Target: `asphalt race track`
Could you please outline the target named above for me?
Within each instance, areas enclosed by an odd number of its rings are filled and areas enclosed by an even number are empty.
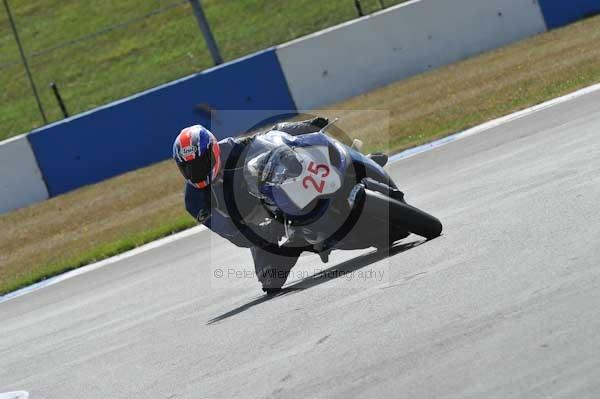
[[[250,254],[204,232],[0,304],[0,392],[28,390],[32,398],[305,398],[394,397],[417,398],[600,398],[600,99],[599,91],[391,165],[391,172],[412,203],[438,216],[445,225],[444,236],[428,242],[412,235],[395,246],[389,254],[366,251],[333,253],[330,263],[323,266],[316,255],[303,256],[284,295],[266,301],[253,277],[234,272],[251,268]]]

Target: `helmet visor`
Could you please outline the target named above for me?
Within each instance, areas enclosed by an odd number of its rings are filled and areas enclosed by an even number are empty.
[[[179,169],[185,178],[192,183],[196,184],[207,180],[207,179],[212,172],[212,150],[210,147],[209,150],[202,153],[200,157],[197,157],[190,161],[182,162],[178,162]]]

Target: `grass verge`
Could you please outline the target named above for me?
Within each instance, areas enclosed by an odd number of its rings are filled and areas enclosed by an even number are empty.
[[[600,81],[600,17],[595,17],[456,64],[402,81],[348,100],[318,112],[330,116],[342,116],[341,127],[355,137],[363,139],[368,150],[384,149],[392,152],[429,141],[564,94]],[[3,235],[0,245],[0,294],[48,277],[118,253],[193,224],[193,220],[185,214],[182,201],[182,180],[174,165],[167,161],[90,186],[24,209],[0,216],[0,230]],[[376,120],[368,120],[370,113],[359,110],[386,110],[390,117],[389,135],[383,134],[385,128]]]
[[[21,274],[18,279],[9,279],[0,283],[0,294],[13,291],[57,275],[125,252],[161,238],[168,236],[195,226],[196,222],[191,218],[184,216],[178,219],[161,226],[146,231],[134,233],[129,236],[119,239],[116,241],[103,243],[89,249],[88,251],[70,258],[47,264]]]

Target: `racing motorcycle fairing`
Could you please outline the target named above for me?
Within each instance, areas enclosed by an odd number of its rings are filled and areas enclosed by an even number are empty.
[[[329,138],[320,133],[316,133],[299,136],[291,136],[286,133],[277,131],[272,131],[257,137],[251,146],[247,157],[248,161],[245,170],[245,178],[251,193],[271,205],[290,215],[301,215],[310,211],[309,205],[338,191],[342,185],[342,177],[347,165],[346,156],[340,156],[338,152],[344,149]]]

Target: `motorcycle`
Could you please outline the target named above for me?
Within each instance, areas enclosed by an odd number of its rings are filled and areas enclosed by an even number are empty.
[[[318,132],[294,136],[275,130],[257,136],[249,146],[242,169],[243,180],[233,184],[244,189],[257,199],[261,206],[242,215],[242,223],[252,231],[248,238],[259,248],[270,247],[276,254],[284,254],[287,250],[298,255],[304,250],[319,253],[323,262],[327,262],[330,252],[334,249],[388,248],[395,242],[413,233],[431,240],[442,233],[442,224],[437,218],[407,203],[404,196],[382,166],[353,148],[326,134],[329,124]]]

